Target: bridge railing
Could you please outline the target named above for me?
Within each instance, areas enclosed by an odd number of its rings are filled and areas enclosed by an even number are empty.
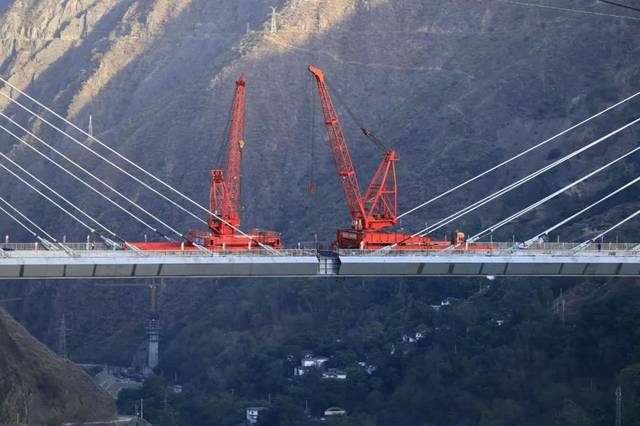
[[[254,250],[214,252],[206,253],[195,250],[157,251],[149,251],[117,250],[103,243],[84,243],[64,243],[65,247],[71,250],[75,255],[85,257],[187,257],[195,257],[210,256],[223,257],[232,256],[255,257],[275,257],[279,256],[292,257],[309,256],[316,257],[318,251],[309,249],[287,249],[278,251],[277,255],[264,250]],[[39,243],[9,243],[5,244],[0,244],[0,249],[5,254],[11,257],[14,252],[16,256],[25,257],[43,257],[71,256],[72,254],[63,250],[49,250]]]
[[[505,242],[490,243],[496,248],[489,250],[470,249],[462,246],[449,250],[391,250],[387,252],[382,252],[375,250],[362,250],[348,249],[336,250],[340,256],[435,256],[450,255],[513,256],[541,255],[574,256],[588,255],[593,256],[628,255],[639,256],[640,252],[637,248],[640,243],[595,243],[586,248],[575,250],[579,245],[578,243],[560,242],[534,244],[526,248],[518,248],[519,243]],[[103,243],[95,243],[64,243],[75,255],[85,257],[134,257],[138,256],[147,257],[197,257],[208,256],[277,257],[277,255],[264,250],[229,251],[204,253],[196,250],[174,251],[147,251],[117,250]],[[37,257],[72,256],[68,252],[61,250],[47,250],[41,243],[9,243],[0,245],[0,250],[11,258],[14,251],[16,256],[27,257]],[[315,249],[301,248],[299,249],[285,249],[278,252],[280,256],[290,257],[295,256],[318,256],[319,252]]]
[[[244,250],[222,251],[214,251],[207,253],[195,250],[187,251],[143,251],[139,252],[127,251],[135,255],[141,256],[164,257],[176,256],[191,257],[213,256],[218,257],[232,257],[236,256],[251,257],[275,257],[284,256],[286,257],[317,256],[317,251],[306,249],[284,249],[279,251],[275,254],[265,250]],[[115,253],[123,253],[123,251],[118,251]]]
[[[585,248],[578,250],[579,243],[566,242],[544,243],[534,244],[526,248],[519,248],[520,243],[506,242],[485,243],[491,244],[496,248],[489,250],[479,250],[463,246],[447,250],[391,250],[382,252],[377,250],[367,250],[345,249],[337,250],[341,256],[432,256],[455,255],[510,256],[551,255],[562,256],[579,256],[583,255],[596,256],[625,255],[636,256],[640,255],[639,243],[595,243]]]
[[[40,242],[33,242],[31,243],[4,243],[0,244],[0,249],[7,251],[34,251],[47,250]],[[94,250],[99,251],[112,250],[114,249],[101,242],[84,242],[80,243],[62,243],[68,248],[75,251],[89,251]]]

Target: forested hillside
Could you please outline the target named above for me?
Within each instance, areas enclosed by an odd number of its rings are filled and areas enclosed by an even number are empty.
[[[572,281],[501,282],[444,282],[421,285],[419,281],[382,285],[369,282],[309,286],[274,284],[260,286],[223,284],[219,289],[206,289],[207,298],[193,307],[206,317],[193,324],[174,318],[176,327],[166,331],[172,345],[165,349],[163,366],[166,379],[151,380],[142,391],[125,394],[119,402],[121,408],[129,408],[142,396],[148,401],[149,417],[155,424],[240,424],[246,406],[272,406],[275,415],[268,424],[296,425],[313,423],[330,405],[347,408],[350,418],[340,425],[610,425],[615,419],[615,387],[623,383],[625,423],[634,424],[640,419],[638,408],[638,343],[640,287],[628,280],[620,282],[587,282],[567,291]],[[322,379],[321,370],[302,377],[293,377],[293,369],[306,353],[329,357],[328,365],[347,371],[346,381]],[[171,397],[169,410],[164,410],[164,391],[176,372],[190,393]],[[434,310],[444,295],[451,299],[451,305]],[[371,373],[358,362],[376,368]],[[218,324],[212,330],[203,324]]]
[[[202,203],[207,202],[210,169],[218,164],[235,80],[243,72],[247,80],[247,118],[242,170],[242,226],[279,230],[288,246],[316,238],[329,242],[338,226],[347,226],[350,220],[323,132],[318,100],[306,65],[322,67],[335,95],[362,185],[372,175],[382,153],[361,137],[346,108],[397,152],[401,212],[638,91],[640,14],[595,1],[561,0],[292,0],[288,1],[134,0],[27,0],[0,2],[0,75],[86,128],[92,115],[94,135]],[[611,424],[615,410],[614,390],[620,381],[624,385],[626,425],[635,419],[637,341],[634,308],[638,304],[637,283],[525,280],[378,280],[329,282],[291,280],[188,282],[166,282],[160,293],[162,328],[160,379],[148,383],[149,418],[158,424],[240,424],[246,405],[269,405],[280,424],[301,424],[335,404],[348,410],[347,424],[414,425]],[[75,361],[128,365],[141,351],[148,294],[136,288],[98,288],[88,282],[60,283],[41,282],[0,284],[0,294],[25,300],[8,308],[35,336],[53,346],[57,339],[56,323],[64,312],[69,323],[68,350]],[[633,102],[406,218],[402,224],[409,231],[433,222],[637,117],[640,103]],[[638,130],[633,128],[450,226],[472,234],[636,146]],[[1,111],[34,131],[184,233],[201,225],[1,98]],[[639,174],[634,157],[497,232],[495,239],[522,241]],[[35,156],[5,134],[1,150],[50,183],[98,219],[131,241],[141,240],[148,231]],[[0,193],[56,236],[83,242],[87,231],[6,174],[0,179]],[[581,241],[638,209],[637,189],[630,189],[550,236],[565,241]],[[329,366],[349,370],[346,382],[325,381],[314,375],[293,379],[293,368],[306,352],[329,357]],[[164,407],[164,381],[184,383],[185,391]],[[0,231],[16,242],[31,238],[2,217]],[[630,222],[614,239],[638,242],[637,224]],[[568,309],[563,320],[552,312],[562,290]],[[271,33],[270,6],[278,7],[277,29]],[[437,312],[433,307],[449,296],[459,299]],[[128,411],[134,394],[119,402]],[[358,362],[377,367],[370,375]]]

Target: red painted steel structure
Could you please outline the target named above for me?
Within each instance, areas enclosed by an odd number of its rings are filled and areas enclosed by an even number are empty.
[[[236,84],[229,134],[227,155],[226,174],[220,168],[211,170],[210,210],[229,224],[223,223],[211,214],[208,221],[209,227],[214,234],[225,235],[231,235],[235,233],[231,225],[237,228],[240,224],[239,209],[240,181],[240,166],[244,142],[244,127],[245,93],[246,82],[242,74]]]
[[[226,173],[220,168],[211,170],[211,181],[209,210],[216,215],[209,215],[208,221],[209,231],[192,231],[186,236],[190,243],[167,243],[163,242],[143,243],[135,243],[135,246],[144,250],[196,250],[194,243],[213,251],[241,251],[261,249],[260,244],[270,246],[276,249],[282,248],[279,233],[257,229],[250,230],[247,237],[237,231],[240,225],[239,207],[240,187],[240,168],[244,144],[244,131],[245,93],[246,81],[242,74],[236,83],[230,126],[227,154]]]
[[[320,69],[310,66],[309,71],[315,76],[318,87],[326,128],[338,174],[353,221],[352,227],[356,230],[374,230],[381,229],[395,225],[397,221],[397,189],[395,168],[396,154],[393,150],[387,151],[370,184],[364,197],[362,197],[355,169],[345,139],[338,116],[325,83],[324,74]]]
[[[399,232],[380,232],[380,230],[397,225],[397,197],[398,193],[395,166],[397,155],[394,150],[387,150],[363,197],[361,193],[356,173],[337,113],[328,90],[323,71],[310,65],[308,69],[314,76],[317,84],[328,138],[336,165],[338,174],[352,219],[352,229],[338,229],[335,244],[338,248],[378,249],[397,243],[396,250],[435,250],[464,245],[464,233],[456,232],[451,240],[434,240],[428,237],[419,236],[415,237]],[[493,249],[488,245],[473,244],[466,247],[472,249]],[[366,136],[370,131],[362,129]]]

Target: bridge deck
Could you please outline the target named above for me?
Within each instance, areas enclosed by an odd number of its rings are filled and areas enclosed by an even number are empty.
[[[5,246],[5,250],[0,251],[0,280],[37,279],[147,278],[151,277],[184,278],[209,277],[349,277],[384,276],[392,277],[409,276],[591,276],[640,277],[640,251],[635,244],[609,244],[588,250],[574,251],[574,245],[547,244],[525,249],[516,250],[505,244],[499,244],[496,250],[486,251],[463,250],[420,252],[393,251],[385,254],[363,251],[344,251],[327,256],[313,250],[285,250],[279,255],[270,255],[264,252],[222,253],[176,252],[141,252],[108,250],[105,246],[90,247],[83,244],[67,244],[73,251],[48,251],[31,244]]]

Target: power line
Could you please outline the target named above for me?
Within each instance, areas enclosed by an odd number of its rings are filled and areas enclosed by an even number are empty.
[[[483,172],[452,188],[413,208],[399,215],[398,218],[399,219],[417,210],[426,206],[451,193],[506,165],[523,156],[549,143],[579,127],[608,112],[629,101],[640,95],[640,91],[630,96],[578,123],[543,141]]]
[[[547,196],[512,215],[489,227],[473,236],[468,239],[468,242],[474,242],[483,237],[492,233],[496,230],[529,212],[581,183],[595,175],[601,172],[620,161],[640,150],[640,146],[623,155],[580,178]]]
[[[63,314],[58,327],[59,334],[58,345],[58,354],[63,360],[68,360],[67,341],[67,331],[71,331],[66,327],[66,322],[65,315]]]
[[[414,237],[427,235],[479,208],[520,186],[529,181],[552,169],[615,135],[639,122],[640,118],[636,119],[602,137],[575,151],[532,173],[480,200],[454,213],[432,225],[428,226],[397,243],[385,247],[378,250],[387,250],[395,247]]]
[[[618,385],[615,392],[616,402],[616,415],[615,426],[623,426],[622,411],[623,406],[622,395],[622,386]]]
[[[619,7],[635,11],[640,12],[640,8],[635,7],[624,4],[623,4],[608,0],[598,0],[599,2],[604,3],[618,7]]]
[[[606,17],[612,17],[620,19],[625,19],[637,21],[640,21],[640,18],[622,15],[618,15],[606,13],[589,11],[585,10],[554,6],[531,3],[522,1],[508,0],[494,0],[502,3],[506,3],[516,5],[539,8],[583,14]]]
[[[274,254],[280,254],[275,249],[256,240],[246,233],[208,209],[202,206],[186,195],[118,152],[81,128],[28,94],[15,86],[5,79],[0,76],[0,81],[4,83],[42,108],[71,126],[136,169],[198,208],[204,211],[242,235],[257,243],[261,247]],[[39,115],[0,90],[0,95],[7,99],[65,136],[77,144],[98,157],[154,193],[173,205],[206,225],[208,223],[130,173],[95,151]],[[206,250],[202,247],[194,243],[199,249]]]

